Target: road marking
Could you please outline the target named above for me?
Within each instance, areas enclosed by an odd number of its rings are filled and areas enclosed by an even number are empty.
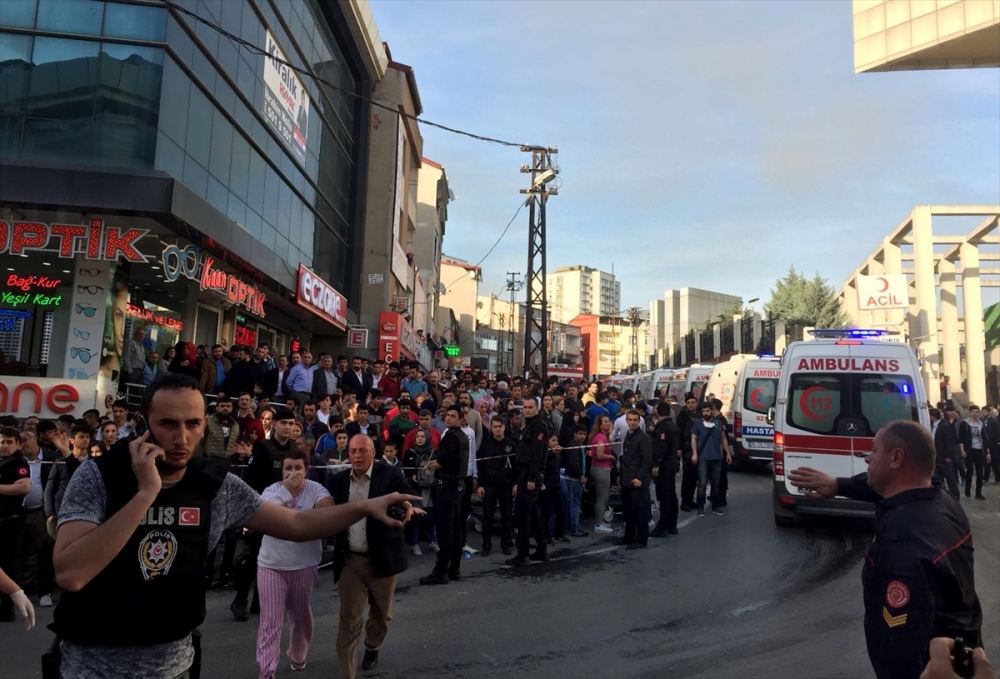
[[[761,601],[750,604],[733,610],[729,613],[734,616],[739,616],[743,614],[757,610],[767,605],[768,601],[764,600],[766,601]]]
[[[697,514],[692,513],[692,515],[682,521],[678,523],[677,528],[679,529],[690,524],[699,518]]]

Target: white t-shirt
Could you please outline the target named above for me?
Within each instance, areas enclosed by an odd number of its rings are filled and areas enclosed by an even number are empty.
[[[983,425],[981,421],[974,422],[970,419],[965,420],[970,428],[971,438],[971,448],[977,450],[984,450],[985,447],[983,443],[982,432]]]
[[[283,540],[266,535],[263,539],[258,558],[259,565],[275,570],[288,571],[317,566],[322,559],[322,540],[315,540],[304,542],[295,542]],[[281,482],[274,483],[261,494],[263,500],[301,511],[313,508],[319,500],[330,495],[326,488],[320,483],[307,479],[303,488],[294,498]]]

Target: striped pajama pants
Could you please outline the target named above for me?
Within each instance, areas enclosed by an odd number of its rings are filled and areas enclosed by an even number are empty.
[[[260,670],[259,679],[273,679],[279,660],[282,624],[285,610],[288,614],[290,634],[289,647],[287,653],[289,660],[298,664],[305,663],[313,632],[313,619],[310,602],[311,594],[317,582],[318,568],[314,566],[297,570],[281,571],[258,566],[257,575],[257,587],[260,599],[260,620],[257,638],[256,659]]]

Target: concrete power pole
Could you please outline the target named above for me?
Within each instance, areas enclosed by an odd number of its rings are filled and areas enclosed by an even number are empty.
[[[543,381],[547,376],[548,350],[548,335],[546,273],[546,211],[547,197],[558,194],[558,189],[553,185],[559,170],[552,157],[558,153],[557,149],[532,146],[522,146],[520,151],[532,154],[532,162],[521,166],[521,173],[531,174],[531,186],[527,189],[520,189],[521,193],[529,196],[529,235],[527,268],[525,280],[526,286],[526,303],[524,351],[524,362],[523,369],[525,373],[533,369]]]
[[[640,320],[640,308],[633,306],[627,310],[627,318],[631,327],[631,368],[632,372],[638,372],[639,364],[639,354],[637,332],[637,326]]]
[[[514,337],[516,305],[516,293],[523,288],[524,282],[518,279],[519,272],[507,272],[508,278],[506,288],[510,293],[510,321],[508,327],[508,331],[507,342],[509,354],[509,360],[505,359],[504,363],[509,375],[513,375],[515,368],[515,346]]]

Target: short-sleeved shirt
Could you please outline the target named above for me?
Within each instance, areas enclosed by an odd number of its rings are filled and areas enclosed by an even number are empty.
[[[722,449],[721,444],[724,428],[716,421],[706,422],[702,420],[697,420],[692,424],[691,433],[697,437],[697,449],[699,459],[707,461],[718,460],[722,460]]]
[[[303,542],[294,542],[264,535],[258,558],[258,564],[267,568],[281,571],[302,569],[318,565],[322,557],[322,540],[314,540]],[[322,484],[312,480],[306,480],[304,486],[294,497],[281,482],[270,485],[262,494],[263,500],[299,511],[315,508],[317,502],[323,498],[330,497],[330,493]]]
[[[0,461],[0,485],[10,485],[26,478],[30,478],[30,468],[28,463],[21,453],[17,452],[12,455]],[[0,517],[4,517],[19,513],[24,501],[24,496],[0,495]]]
[[[190,636],[181,640],[148,646],[130,647],[85,645],[62,641],[62,675],[82,679],[174,679],[190,668],[194,655]],[[101,525],[106,520],[107,496],[102,475],[93,460],[83,463],[73,476],[67,488],[59,513],[58,525],[73,521],[85,521]],[[259,510],[263,502],[260,496],[231,472],[226,477],[211,504],[211,521],[209,533],[209,551],[217,544],[224,530],[241,526]]]

